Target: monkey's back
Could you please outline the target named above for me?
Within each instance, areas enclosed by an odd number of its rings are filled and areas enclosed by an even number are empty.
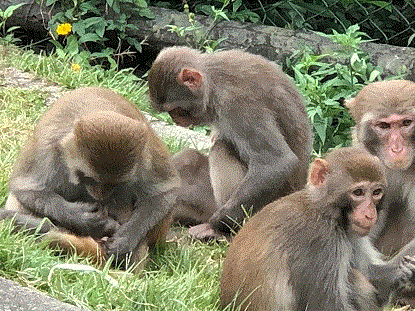
[[[305,184],[310,155],[312,150],[312,128],[305,107],[305,101],[290,77],[283,72],[277,64],[259,55],[256,55],[239,50],[232,50],[209,54],[201,54],[202,60],[205,58],[209,61],[201,61],[207,67],[207,71],[212,73],[211,77],[214,88],[225,94],[226,105],[217,102],[219,114],[226,114],[230,119],[237,115],[242,122],[247,122],[246,129],[258,122],[269,123],[271,131],[267,134],[272,136],[272,126],[277,126],[291,150],[300,159],[300,166],[293,174],[292,185],[295,191],[302,189]]]
[[[99,87],[84,87],[66,93],[42,115],[32,135],[20,152],[17,160],[14,166],[11,177],[11,185],[13,185],[13,180],[19,177],[31,175],[47,175],[50,177],[42,179],[44,183],[49,178],[53,178],[57,184],[60,177],[66,175],[61,173],[66,171],[60,158],[61,154],[59,143],[64,137],[74,129],[75,122],[84,116],[90,114],[94,115],[102,111],[110,111],[115,112],[121,115],[143,123],[147,129],[147,137],[150,142],[150,148],[149,152],[153,160],[153,167],[156,174],[152,176],[159,180],[167,180],[175,175],[174,171],[168,163],[170,154],[166,146],[154,132],[151,128],[147,120],[137,107],[127,100],[113,91]]]
[[[341,295],[334,280],[337,276],[336,272],[338,268],[334,263],[338,263],[339,259],[350,246],[345,244],[343,249],[339,249],[336,245],[342,237],[343,233],[338,231],[334,222],[323,217],[321,213],[312,207],[306,190],[302,190],[280,199],[266,206],[249,220],[241,229],[234,239],[228,251],[224,265],[221,283],[221,300],[222,306],[229,305],[237,294],[235,307],[247,299],[242,310],[274,311],[279,310],[303,310],[307,304],[310,310],[341,310],[342,306],[335,306],[336,297],[330,297],[326,292]],[[322,267],[321,271],[315,271]]]

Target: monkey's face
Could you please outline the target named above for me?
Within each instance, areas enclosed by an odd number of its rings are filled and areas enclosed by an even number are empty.
[[[116,183],[110,183],[102,182],[93,177],[87,176],[83,172],[78,170],[76,173],[79,180],[79,184],[84,186],[88,193],[94,200],[99,201],[103,201],[110,197],[114,192],[117,185]]]
[[[349,224],[348,228],[349,232],[362,236],[366,236],[377,221],[377,208],[384,194],[384,188],[381,183],[377,182],[362,181],[354,184],[349,190],[347,194],[351,203],[352,209],[348,214],[348,218]]]
[[[205,111],[203,101],[203,97],[199,98],[188,92],[184,92],[179,94],[176,89],[176,91],[171,93],[167,92],[167,96],[161,105],[161,111],[165,111],[168,112],[174,122],[180,126],[187,127],[191,125],[198,125],[205,122],[204,117]]]
[[[393,170],[407,170],[411,165],[414,159],[414,139],[415,120],[414,116],[408,115],[392,114],[384,118],[375,118],[368,122],[369,130],[368,128],[369,135],[375,135],[376,139],[370,142],[366,140],[365,145],[372,152],[376,149],[375,153],[387,167]],[[373,144],[378,144],[378,146],[373,146]]]

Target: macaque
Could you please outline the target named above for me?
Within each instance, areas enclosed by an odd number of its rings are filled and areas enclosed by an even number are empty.
[[[97,87],[86,87],[69,92],[62,96],[41,118],[32,137],[23,149],[11,175],[9,187],[9,196],[4,209],[0,211],[0,218],[12,218],[16,227],[24,227],[30,231],[44,233],[50,244],[72,251],[92,256],[95,261],[101,262],[114,255],[118,263],[128,266],[140,263],[146,255],[147,248],[164,239],[171,221],[171,212],[175,203],[179,181],[176,171],[170,165],[170,155],[162,141],[157,137],[140,111],[129,102],[112,91]],[[45,216],[50,222],[42,221]]]
[[[356,122],[355,135],[355,140],[367,149],[370,153],[379,157],[386,168],[387,174],[388,188],[377,225],[371,233],[376,247],[386,255],[393,255],[415,238],[415,168],[414,164],[415,150],[415,83],[403,80],[393,80],[372,83],[362,89],[355,98],[346,100],[346,104]]]
[[[218,209],[212,216],[207,223],[191,228],[190,235],[203,239],[220,233],[227,234],[239,228],[245,216],[258,211],[265,205],[280,197],[303,187],[306,181],[306,173],[312,145],[311,126],[307,116],[303,99],[289,77],[283,73],[276,64],[260,56],[238,50],[224,51],[211,54],[184,47],[170,47],[161,51],[151,67],[148,77],[150,97],[155,110],[168,112],[174,121],[181,126],[208,124],[213,126],[215,133],[214,144],[209,155],[210,177]],[[232,163],[229,167],[224,163]]]
[[[390,261],[383,261],[368,239],[369,232],[377,220],[378,210],[384,195],[386,183],[383,167],[378,159],[361,148],[342,148],[329,153],[325,159],[318,158],[312,163],[306,188],[273,202],[265,207],[245,223],[230,245],[223,267],[221,282],[221,307],[233,306],[235,310],[270,311],[282,310],[289,311],[327,311],[338,310],[375,311],[394,299],[399,292],[413,285],[415,280],[415,259],[401,255]]]
[[[173,213],[173,222],[186,226],[193,226],[198,224],[207,222],[216,210],[216,204],[210,179],[208,157],[197,150],[191,149],[185,149],[172,156],[172,164],[179,174],[181,181],[181,185],[178,192],[177,203]]]

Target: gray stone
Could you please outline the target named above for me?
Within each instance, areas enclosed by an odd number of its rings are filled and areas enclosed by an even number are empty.
[[[50,297],[40,291],[27,287],[22,286],[16,282],[1,278],[0,279],[0,311],[67,311],[76,311],[87,310],[89,309],[79,308]]]

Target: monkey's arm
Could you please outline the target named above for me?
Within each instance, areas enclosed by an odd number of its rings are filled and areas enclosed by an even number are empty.
[[[119,226],[117,222],[111,218],[107,217],[99,207],[97,203],[75,202],[68,202],[58,194],[46,188],[41,190],[34,189],[26,190],[16,189],[11,191],[11,195],[14,195],[24,209],[40,217],[47,217],[56,225],[81,235],[88,235],[95,238],[99,238],[113,234]]]
[[[387,262],[372,264],[369,267],[369,281],[375,286],[378,291],[379,297],[382,301],[389,301],[393,303],[396,302],[395,299],[400,293],[413,289],[415,285],[415,259],[410,257],[404,257],[402,258],[395,258]]]
[[[248,211],[253,207],[254,213],[263,206],[271,202],[278,192],[282,190],[293,171],[299,163],[299,159],[289,147],[280,131],[275,127],[272,132],[263,125],[251,125],[255,129],[254,133],[247,133],[242,131],[234,136],[234,144],[242,161],[248,165],[248,170],[240,185],[235,190],[231,195],[229,199],[211,218],[210,223],[214,228],[225,232],[229,231],[229,227],[235,227],[235,221],[240,225],[245,215],[241,205]]]
[[[175,202],[177,195],[176,189],[172,189],[159,194],[150,196],[141,196],[140,200],[136,203],[134,211],[129,220],[120,227],[116,232],[113,237],[109,238],[105,243],[106,252],[108,256],[114,255],[118,258],[123,259],[127,255],[135,250],[140,243],[146,238],[147,233],[163,219],[166,217],[171,210]]]
[[[408,257],[408,251],[411,247],[405,249],[389,260],[385,260],[383,255],[375,248],[369,238],[367,237],[358,240],[359,244],[355,249],[356,251],[354,255],[359,266],[359,270],[361,270],[370,283],[374,285],[378,292],[378,297],[381,303],[384,303],[388,301],[393,301],[396,296],[406,288],[411,287],[415,284],[415,261]],[[415,245],[415,241],[411,244]]]

